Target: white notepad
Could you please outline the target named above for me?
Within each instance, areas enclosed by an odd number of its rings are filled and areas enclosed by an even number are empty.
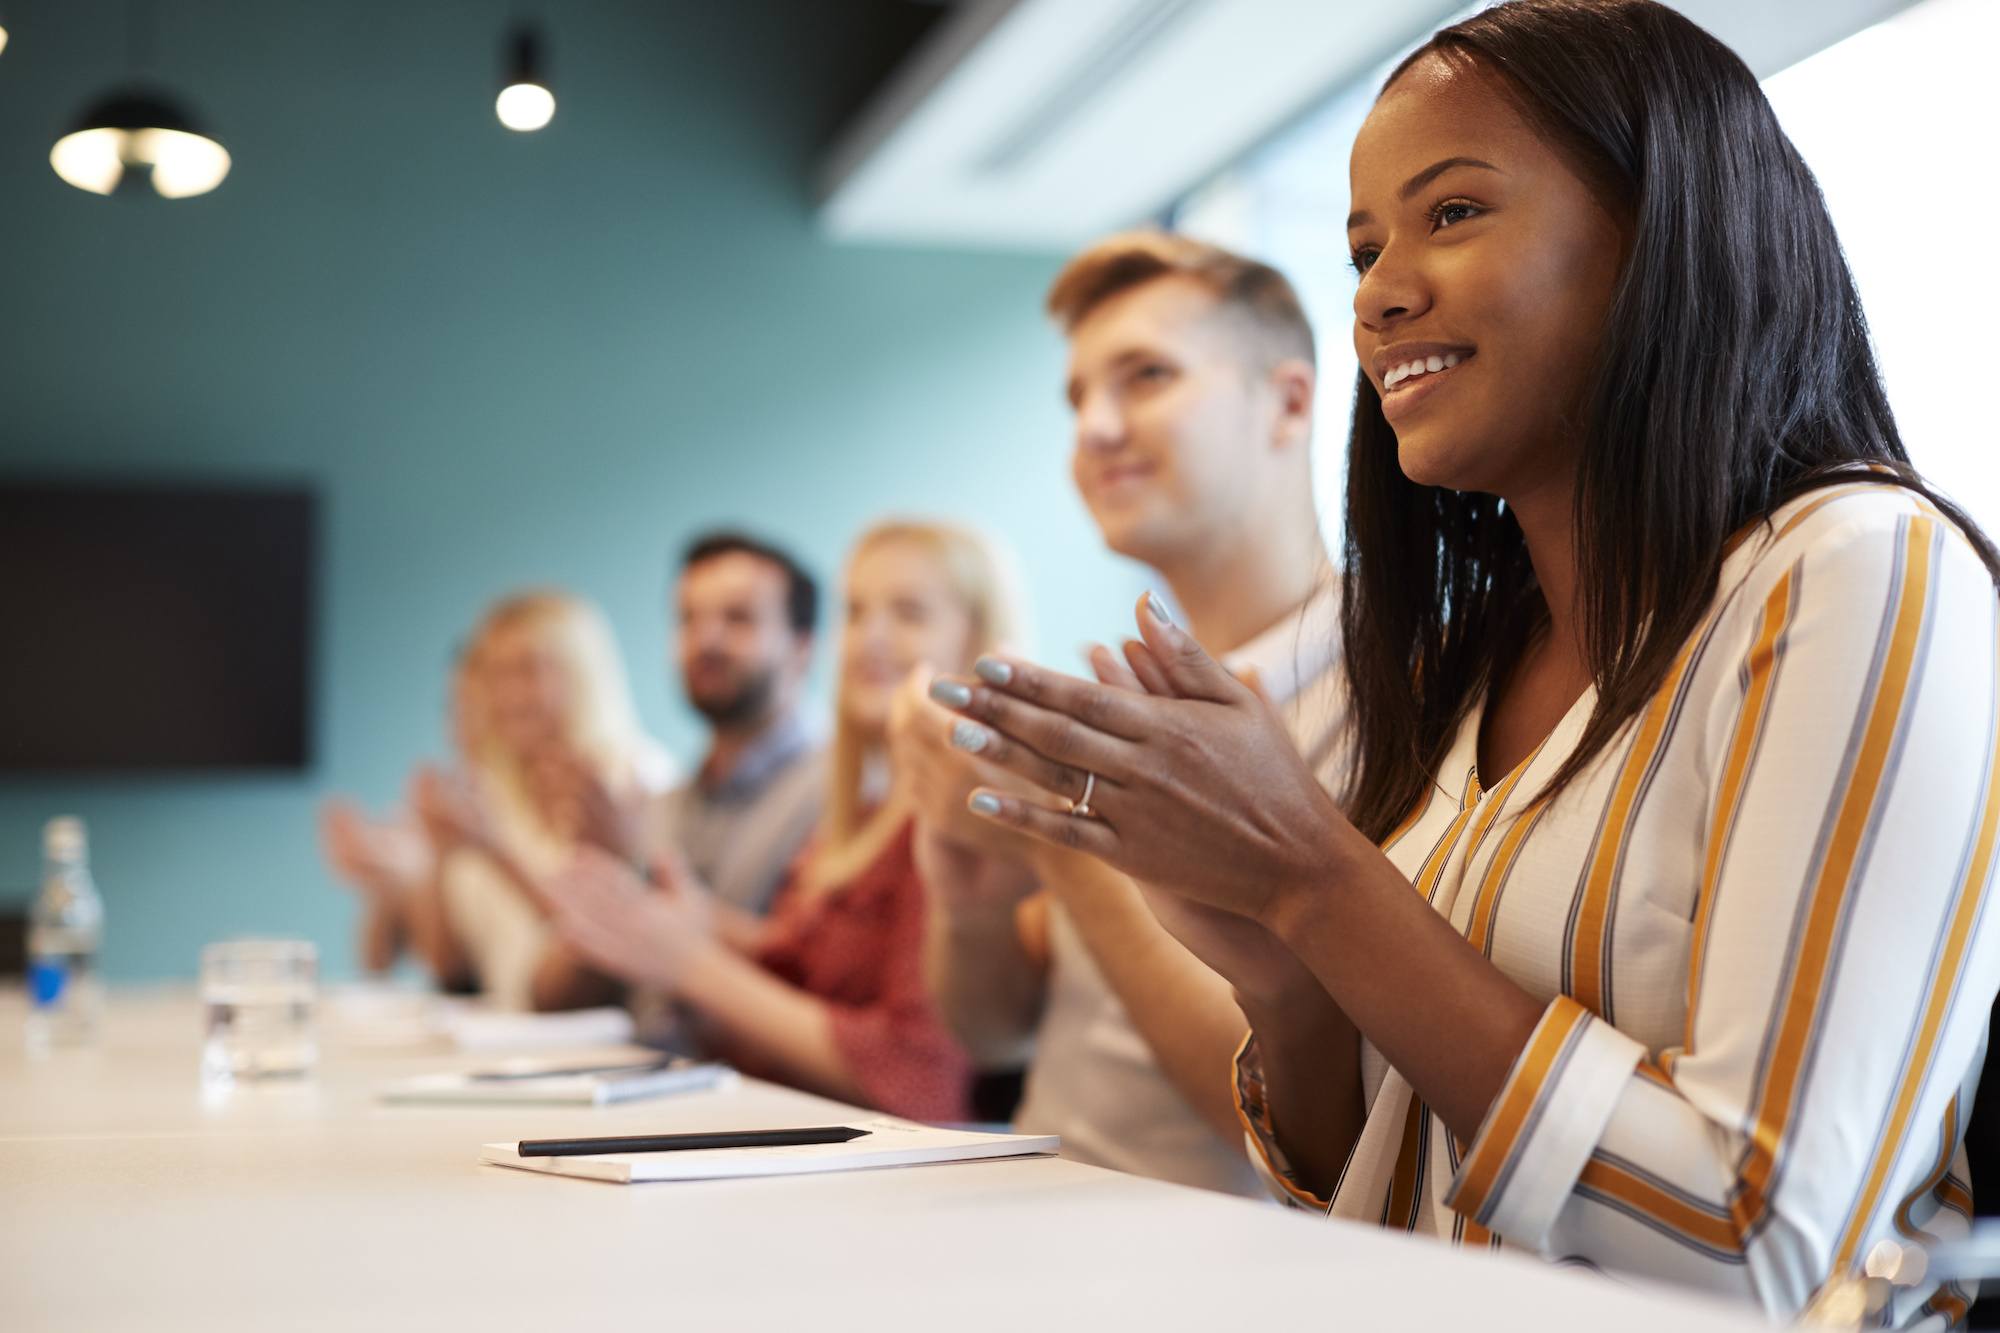
[[[997,1134],[935,1128],[888,1117],[848,1122],[869,1134],[846,1143],[559,1157],[521,1157],[514,1142],[483,1145],[482,1162],[535,1171],[630,1184],[649,1181],[683,1181],[818,1173],[1058,1153],[1058,1136]]]
[[[384,1085],[377,1093],[382,1101],[399,1104],[523,1104],[606,1105],[710,1088],[736,1080],[735,1072],[724,1065],[680,1059],[662,1068],[605,1069],[586,1073],[571,1061],[516,1061],[483,1069],[416,1076]]]

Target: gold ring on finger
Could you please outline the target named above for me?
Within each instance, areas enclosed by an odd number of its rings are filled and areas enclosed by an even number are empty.
[[[1096,778],[1095,773],[1086,771],[1084,787],[1080,797],[1070,802],[1068,813],[1073,817],[1090,818],[1094,815],[1090,802],[1095,790]]]

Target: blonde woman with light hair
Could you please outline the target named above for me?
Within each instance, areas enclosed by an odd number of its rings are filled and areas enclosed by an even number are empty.
[[[476,681],[482,716],[465,776],[425,768],[414,779],[413,801],[437,852],[437,872],[412,914],[410,935],[436,975],[450,989],[475,989],[498,1008],[528,1008],[534,970],[547,940],[549,907],[538,886],[567,860],[607,804],[630,810],[671,783],[672,763],[639,726],[626,675],[610,626],[595,605],[562,591],[537,590],[504,597],[484,615],[468,653],[467,668]]]
[[[823,823],[763,922],[724,906],[671,857],[655,864],[651,886],[618,859],[582,848],[552,889],[556,922],[566,941],[611,976],[667,994],[692,1016],[704,1043],[745,1071],[919,1120],[958,1120],[968,1116],[969,1061],[939,1016],[923,982],[924,895],[912,854],[913,803],[889,765],[887,736],[892,704],[906,677],[919,670],[962,671],[988,647],[1012,639],[1014,604],[1002,566],[987,543],[964,529],[936,522],[896,521],[874,526],[858,540],[848,562],[828,801]]]

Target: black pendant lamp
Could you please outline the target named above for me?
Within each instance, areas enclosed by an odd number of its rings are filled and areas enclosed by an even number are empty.
[[[501,90],[496,99],[496,115],[503,125],[518,132],[530,132],[543,129],[555,114],[555,99],[547,81],[544,42],[538,29],[525,23],[513,27],[506,40]]]
[[[66,183],[98,195],[149,188],[163,198],[186,198],[211,191],[225,179],[232,161],[226,149],[203,131],[183,103],[161,88],[134,83],[111,90],[88,104],[70,132],[57,141],[50,153],[51,166]],[[134,68],[143,68],[147,62],[150,32],[150,7],[141,0],[133,5],[130,29]]]

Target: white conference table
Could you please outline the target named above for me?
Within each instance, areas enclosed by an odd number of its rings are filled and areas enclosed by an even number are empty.
[[[1662,1287],[1636,1287],[1514,1256],[1478,1254],[1047,1157],[779,1179],[620,1186],[480,1165],[479,1144],[541,1136],[818,1123],[856,1115],[855,1109],[759,1082],[610,1109],[387,1107],[373,1100],[381,1080],[467,1064],[467,1056],[356,1049],[327,1038],[312,1082],[205,1098],[197,1081],[198,1013],[189,992],[116,995],[98,1048],[30,1059],[19,1037],[24,998],[0,994],[0,1330],[466,1328],[910,1330],[1195,1329],[1448,1329],[1751,1330],[1767,1326],[1742,1310]]]

